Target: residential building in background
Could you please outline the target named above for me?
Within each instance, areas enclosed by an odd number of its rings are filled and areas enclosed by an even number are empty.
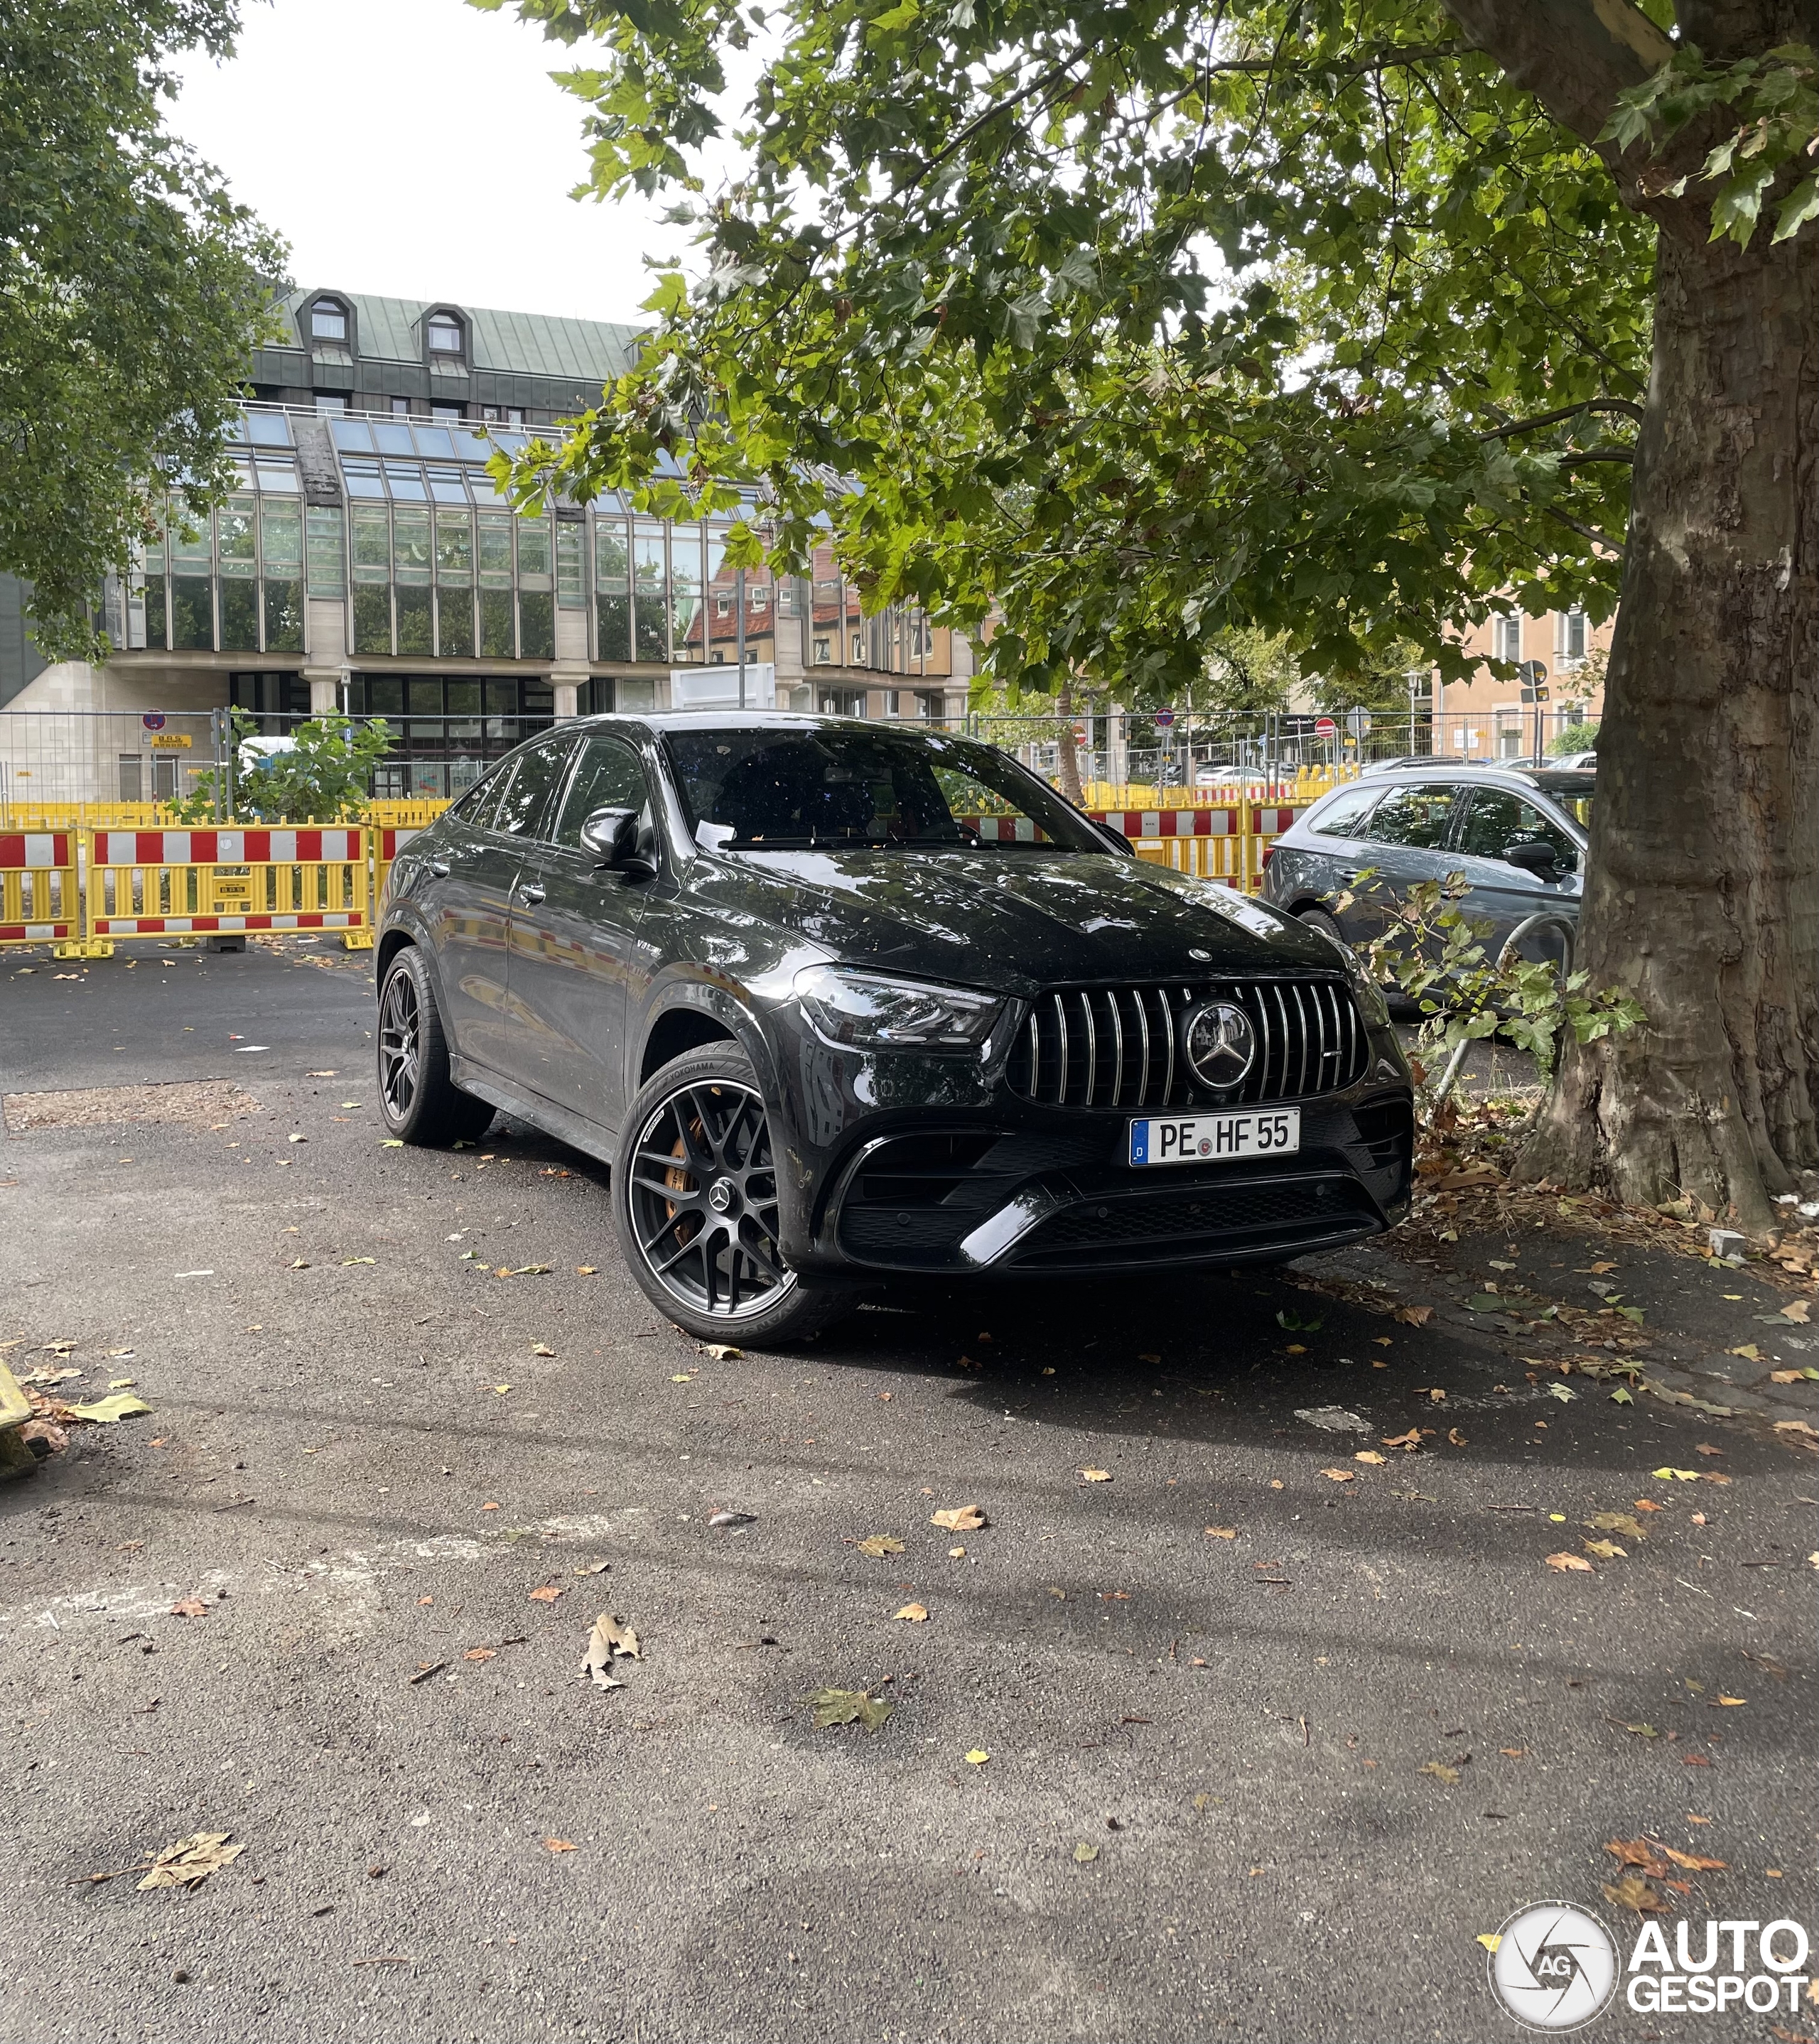
[[[629,362],[636,328],[324,290],[290,293],[281,303],[287,340],[256,351],[237,458],[240,486],[200,531],[175,519],[103,591],[104,622],[117,651],[104,667],[41,663],[29,638],[27,595],[0,577],[0,801],[109,801],[181,795],[210,759],[175,728],[232,705],[256,714],[274,736],[302,717],[336,710],[385,717],[401,734],[378,792],[445,797],[471,783],[488,761],[553,719],[610,709],[752,704],[933,722],[962,714],[972,666],[967,643],[909,609],[867,616],[825,547],[802,578],[731,571],[724,562],[731,517],[684,522],[644,517],[611,492],[586,506],[556,500],[534,516],[516,515],[495,490],[484,463],[590,405]]]
[[[1470,680],[1437,687],[1433,749],[1437,754],[1484,760],[1529,757],[1535,754],[1538,729],[1543,747],[1555,735],[1574,724],[1597,721],[1602,713],[1603,656],[1608,653],[1614,620],[1594,626],[1581,610],[1530,617],[1517,614],[1493,618],[1461,636],[1465,653],[1479,661],[1540,662],[1547,668],[1547,701],[1538,704],[1528,697],[1518,681],[1498,679],[1482,666]]]

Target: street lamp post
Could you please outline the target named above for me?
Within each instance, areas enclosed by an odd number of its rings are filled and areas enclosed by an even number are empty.
[[[738,666],[738,705],[742,712],[746,706],[746,615],[747,571],[742,566],[736,571],[736,656]]]

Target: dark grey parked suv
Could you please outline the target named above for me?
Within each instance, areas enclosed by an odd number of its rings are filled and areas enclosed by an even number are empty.
[[[1517,946],[1523,955],[1570,964],[1579,908],[1594,774],[1586,771],[1475,768],[1465,772],[1438,765],[1375,774],[1340,787],[1309,809],[1275,842],[1266,866],[1263,897],[1348,943],[1361,943],[1383,930],[1386,902],[1419,882],[1463,871],[1469,886],[1461,905],[1471,917],[1490,924],[1492,955],[1525,923],[1530,926]],[[1378,878],[1341,910],[1334,902],[1367,869]]]
[[[407,847],[394,866],[379,920],[379,1087],[388,1128],[413,1143],[476,1135],[500,1108],[613,1164],[614,1224],[633,1274],[663,1312],[697,1335],[783,1339],[807,1331],[885,1274],[1069,1275],[1275,1259],[1378,1233],[1406,1211],[1413,1130],[1408,1070],[1379,997],[1347,953],[1298,920],[1207,882],[1138,862],[1128,845],[994,747],[909,728],[779,715],[692,714],[577,722],[522,746]]]

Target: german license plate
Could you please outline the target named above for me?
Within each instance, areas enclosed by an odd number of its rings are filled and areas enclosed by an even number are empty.
[[[1300,1146],[1300,1112],[1298,1108],[1205,1116],[1133,1120],[1129,1125],[1129,1162],[1133,1167],[1186,1164],[1298,1152]]]

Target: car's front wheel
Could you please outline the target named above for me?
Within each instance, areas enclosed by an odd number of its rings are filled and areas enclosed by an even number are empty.
[[[433,985],[417,949],[406,945],[389,963],[379,994],[377,1040],[378,1080],[381,1116],[389,1135],[413,1145],[441,1145],[481,1136],[494,1118],[492,1105],[456,1088],[450,1078],[448,1046]]]
[[[805,1338],[851,1307],[851,1291],[810,1289],[783,1261],[779,1244],[777,1174],[767,1116],[750,1061],[731,1045],[714,1045],[684,1055],[656,1073],[632,1101],[613,1176],[613,1206],[622,1251],[640,1288],[667,1317],[702,1340],[782,1343]]]

